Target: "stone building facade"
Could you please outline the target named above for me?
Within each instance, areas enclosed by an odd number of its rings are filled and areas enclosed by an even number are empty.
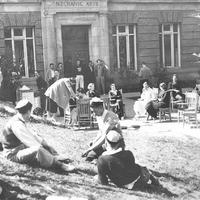
[[[127,90],[133,90],[137,88],[139,80],[138,73],[141,66],[141,62],[145,62],[152,70],[154,74],[154,84],[156,84],[158,78],[163,79],[161,69],[165,69],[167,77],[176,72],[182,81],[200,79],[200,73],[199,65],[197,58],[192,55],[195,52],[200,52],[200,19],[196,16],[200,7],[200,0],[91,0],[0,0],[0,55],[7,53],[11,53],[15,62],[23,62],[24,68],[24,81],[30,85],[34,82],[33,71],[36,69],[40,71],[45,75],[50,63],[65,63],[69,57],[74,63],[77,58],[82,60],[86,65],[89,60],[95,61],[99,58],[103,59],[110,68],[107,78],[107,83],[114,81],[121,87]]]

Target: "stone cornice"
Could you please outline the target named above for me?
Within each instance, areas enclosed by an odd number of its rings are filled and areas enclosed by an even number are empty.
[[[42,0],[0,0],[0,5],[2,3],[17,4],[32,3],[41,3]]]
[[[147,3],[151,4],[156,3],[171,3],[175,4],[188,3],[200,3],[200,0],[108,0],[108,3],[139,3],[137,4]]]

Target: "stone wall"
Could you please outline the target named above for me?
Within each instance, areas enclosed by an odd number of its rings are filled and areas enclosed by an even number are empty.
[[[160,67],[160,58],[159,35],[159,25],[163,23],[176,23],[176,22],[181,24],[180,36],[181,46],[181,68],[171,68],[167,70],[169,76],[173,73],[177,73],[182,80],[187,80],[198,79],[200,75],[198,72],[199,70],[199,63],[195,63],[196,59],[192,54],[194,52],[200,52],[200,19],[194,17],[193,15],[196,11],[182,11],[178,10],[170,11],[162,11],[121,11],[111,12],[109,15],[109,35],[110,57],[110,65],[114,72],[112,75],[112,79],[117,83],[125,88],[129,87],[136,88],[139,81],[138,75],[132,71],[125,72],[123,78],[123,73],[115,70],[113,55],[112,32],[112,26],[118,24],[137,24],[137,49],[138,71],[140,67],[142,61],[146,62],[149,67],[154,71],[155,77],[157,72]]]

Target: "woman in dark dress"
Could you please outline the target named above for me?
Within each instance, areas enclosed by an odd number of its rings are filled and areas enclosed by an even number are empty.
[[[111,84],[110,88],[111,88],[109,92],[110,106],[114,113],[115,112],[119,117],[120,120],[123,116],[123,106],[122,95],[120,91],[121,90],[116,89],[116,87],[114,83],[112,84]]]
[[[87,90],[86,94],[88,98],[99,97],[99,96],[95,90],[95,88],[94,83],[89,83],[88,86],[88,92]]]
[[[156,119],[157,118],[157,114],[159,110],[159,108],[165,108],[169,107],[170,99],[171,98],[170,95],[170,91],[167,91],[167,85],[163,82],[161,83],[160,83],[159,87],[160,91],[158,95],[158,99],[154,101],[151,101],[148,103],[147,104],[145,108],[146,108],[146,110],[150,116]]]

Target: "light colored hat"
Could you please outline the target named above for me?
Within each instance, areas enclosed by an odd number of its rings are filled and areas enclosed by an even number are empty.
[[[99,99],[101,98],[95,97],[91,99],[90,102],[90,107],[95,107],[101,105],[103,105],[103,100]]]
[[[119,142],[122,138],[121,134],[114,130],[111,130],[111,132],[110,130],[106,136],[106,139],[110,142],[115,143]]]
[[[30,103],[27,99],[23,99],[19,101],[16,106],[15,109],[20,109],[24,107],[29,103]]]

